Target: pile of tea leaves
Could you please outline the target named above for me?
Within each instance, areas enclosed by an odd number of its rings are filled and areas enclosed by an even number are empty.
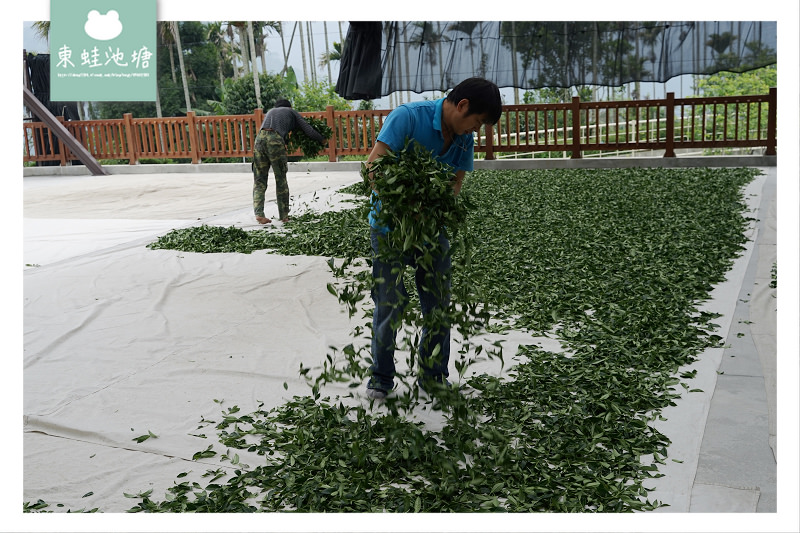
[[[210,470],[204,480],[176,482],[163,499],[140,493],[132,512],[252,512],[256,511],[351,512],[646,512],[664,504],[648,499],[648,480],[661,476],[657,467],[668,459],[669,439],[650,424],[682,394],[690,394],[693,374],[679,372],[708,347],[721,345],[713,315],[697,311],[714,284],[721,281],[746,242],[747,215],[742,189],[758,172],[752,169],[577,169],[565,170],[475,171],[467,176],[463,190],[472,205],[464,226],[470,243],[454,256],[454,298],[477,298],[508,328],[535,333],[556,332],[564,349],[553,353],[534,346],[522,346],[505,377],[484,374],[463,379],[470,392],[462,402],[444,403],[445,426],[436,432],[406,416],[417,399],[407,397],[381,407],[348,404],[339,398],[320,397],[319,390],[276,407],[245,414],[224,412],[215,424],[220,442],[211,453],[240,449],[263,455],[264,461],[219,477]],[[286,226],[287,231],[232,232],[245,254],[260,248],[282,255],[311,255],[355,261],[369,257],[366,195],[352,210],[302,215]],[[193,242],[192,252],[228,252],[212,240],[182,230],[150,247],[176,249],[179,236]],[[363,368],[365,356],[349,345],[349,375]],[[360,297],[334,286],[340,301]],[[321,382],[339,377],[326,366]],[[338,276],[349,274],[330,261]],[[349,190],[360,194],[360,183]]]
[[[318,155],[322,151],[326,149],[329,140],[333,134],[333,130],[328,125],[326,120],[312,117],[306,117],[305,120],[313,128],[325,138],[323,142],[317,141],[311,138],[307,135],[299,128],[290,132],[287,144],[287,153],[291,154],[300,148],[305,158],[312,158]]]

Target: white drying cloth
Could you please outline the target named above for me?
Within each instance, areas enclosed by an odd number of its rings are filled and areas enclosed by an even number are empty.
[[[160,499],[179,473],[227,466],[217,457],[194,463],[191,456],[212,444],[219,453],[224,453],[208,420],[219,420],[220,413],[236,404],[244,413],[263,404],[268,408],[310,391],[298,376],[299,365],[318,366],[330,347],[348,344],[353,324],[325,287],[332,277],[323,257],[281,257],[260,251],[249,254],[199,254],[145,249],[145,245],[172,228],[204,223],[256,228],[249,202],[252,180],[249,175],[206,174],[25,179],[25,264],[24,287],[24,502],[40,499],[72,509],[97,507],[105,512],[122,512],[136,503],[122,495],[153,489],[153,498]],[[679,405],[660,429],[673,441],[669,456],[684,459],[683,468],[671,462],[668,476],[658,481],[656,491],[678,511],[689,511],[685,495],[689,493],[709,397],[713,390],[715,362],[713,353],[699,364],[708,388],[703,402],[695,395]],[[289,173],[293,212],[307,208],[331,208],[337,204],[331,190],[360,180],[358,173],[334,172],[327,174]],[[744,254],[709,306],[723,310],[738,294]],[[159,436],[138,444],[132,439],[150,432]],[[325,394],[347,394],[348,389],[331,387]],[[278,213],[273,201],[267,205],[267,217]],[[505,350],[513,354],[513,343],[528,341],[515,337]],[[243,464],[254,459],[239,451]]]

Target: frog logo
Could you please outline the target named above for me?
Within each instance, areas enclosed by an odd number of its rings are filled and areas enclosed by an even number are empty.
[[[96,10],[91,10],[87,16],[87,20],[84,25],[84,30],[89,37],[96,40],[105,41],[113,39],[117,37],[121,34],[123,28],[118,12],[114,10],[110,10],[104,15]]]

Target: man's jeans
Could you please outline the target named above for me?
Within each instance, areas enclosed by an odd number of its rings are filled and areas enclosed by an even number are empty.
[[[381,234],[371,229],[371,241],[373,252],[373,277],[376,281],[372,294],[374,304],[372,348],[373,363],[372,370],[373,374],[368,387],[388,391],[393,390],[395,371],[394,353],[401,308],[408,298],[403,281],[403,266],[415,267],[415,280],[423,317],[423,324],[419,345],[420,379],[423,383],[430,380],[442,383],[447,380],[450,349],[450,326],[447,313],[450,302],[451,272],[450,245],[444,231],[440,232],[438,247],[432,246],[433,263],[429,266],[420,265],[417,260],[422,255],[419,251],[409,252],[395,262],[387,263],[378,259],[378,247]]]

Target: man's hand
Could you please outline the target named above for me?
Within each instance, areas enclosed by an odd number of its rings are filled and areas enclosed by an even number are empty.
[[[465,175],[466,171],[462,170],[458,170],[455,174],[453,185],[454,194],[457,195],[460,193]]]
[[[390,151],[389,146],[381,141],[376,141],[376,142],[366,162],[367,171],[369,169],[372,162],[386,154]],[[372,172],[369,172],[370,185],[373,191],[377,192],[374,183],[374,178]]]

